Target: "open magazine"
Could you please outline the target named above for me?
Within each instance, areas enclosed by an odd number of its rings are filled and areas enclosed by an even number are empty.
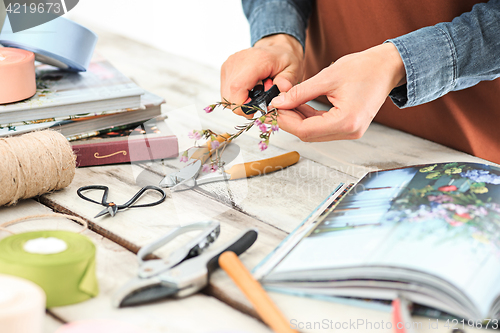
[[[469,163],[442,163],[369,173],[351,188],[340,187],[328,198],[274,251],[253,271],[266,288],[303,295],[352,297],[366,299],[391,300],[401,295],[413,302],[463,318],[478,320],[489,318],[499,318],[500,310],[500,169],[493,166]],[[342,191],[347,192],[338,200]]]

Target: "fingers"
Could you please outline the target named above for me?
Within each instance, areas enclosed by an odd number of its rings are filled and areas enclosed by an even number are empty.
[[[221,69],[221,98],[237,105],[243,104],[248,98],[248,92],[256,85],[258,81],[268,78],[274,78],[274,82],[281,91],[288,91],[302,77],[303,69],[303,52],[301,44],[293,37],[285,34],[275,34],[277,35],[268,36],[260,40],[251,48],[236,53],[229,57],[223,65]],[[235,113],[245,115],[239,108]],[[249,118],[252,116],[245,116]]]
[[[306,104],[303,104],[294,109],[296,111],[301,113],[306,118],[312,117],[315,116],[319,116],[323,114],[324,112],[328,112],[326,111],[321,111],[317,110],[310,106]]]
[[[361,52],[346,55],[308,80],[291,88],[288,92],[281,94],[271,102],[273,106],[279,109],[278,123],[280,128],[297,136],[304,141],[323,141],[360,138],[365,132],[392,89],[404,80],[405,70],[400,55],[394,46],[386,43]],[[306,106],[301,105],[321,95],[325,95],[334,106],[327,112],[318,111]]]
[[[325,75],[321,72],[313,77],[299,84],[294,86],[285,93],[279,96],[272,100],[271,104],[275,107],[281,109],[286,109],[291,110],[322,95],[325,95],[328,89],[327,81],[324,77]]]
[[[298,83],[299,79],[297,76],[297,72],[294,68],[290,66],[280,73],[276,75],[276,76],[273,81],[273,83],[277,85],[281,93],[282,92],[288,92],[293,86],[294,85]]]
[[[247,100],[249,91],[261,80],[269,77],[269,69],[264,66],[255,66],[259,63],[256,59],[255,50],[249,49],[237,53],[228,58],[228,59],[223,65],[221,71],[221,97],[223,101],[226,100],[236,105],[241,105]],[[245,115],[240,108],[235,109],[231,107],[236,114],[244,116],[247,118],[252,118],[252,115]]]
[[[320,131],[319,133],[320,128],[325,126],[325,120],[322,116],[318,116],[307,118],[302,114],[292,110],[278,110],[278,124],[281,129],[294,135],[303,141],[311,142],[332,140],[329,134],[321,140]],[[323,129],[322,133],[326,133]]]
[[[339,109],[335,107],[331,108],[330,111],[318,111],[309,106],[301,106],[300,110],[278,110],[278,124],[281,129],[294,135],[303,141],[310,142],[318,142],[349,139],[356,139],[360,138],[366,129],[354,121],[347,112],[343,112]]]

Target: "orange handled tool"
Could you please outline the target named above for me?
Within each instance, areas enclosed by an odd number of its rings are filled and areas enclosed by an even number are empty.
[[[291,329],[290,324],[265,291],[260,284],[251,274],[246,268],[235,253],[227,251],[220,255],[219,260],[219,266],[230,276],[233,281],[245,295],[252,304],[263,321],[277,333],[299,333],[295,330]]]
[[[226,171],[226,173],[230,174],[230,180],[245,178],[262,175],[265,174],[280,170],[293,164],[297,163],[300,158],[299,153],[295,151],[284,154],[266,159],[235,165]]]
[[[201,185],[212,182],[232,180],[251,177],[265,174],[283,169],[298,162],[300,158],[299,153],[294,151],[270,158],[241,164],[234,165],[227,170],[218,170],[217,172],[209,173],[199,177],[197,177],[197,171],[201,165],[199,162],[189,167],[193,169],[190,177],[185,177],[186,181],[183,182],[171,187],[171,191],[182,191],[193,187],[197,185]]]

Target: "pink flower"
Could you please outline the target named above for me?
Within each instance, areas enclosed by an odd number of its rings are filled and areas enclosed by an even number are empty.
[[[201,135],[199,131],[193,130],[192,131],[188,133],[188,138],[196,140],[200,140],[201,139]]]
[[[276,121],[272,121],[271,128],[272,132],[277,132],[279,129],[279,127]]]
[[[220,144],[219,141],[215,140],[210,143],[211,149],[215,149],[219,148]]]
[[[438,203],[442,203],[454,201],[452,200],[454,199],[450,196],[445,194],[441,194],[436,196],[432,195],[429,195],[428,198],[429,201],[433,201]]]
[[[217,105],[213,104],[211,105],[210,105],[204,108],[203,110],[207,113],[211,113],[213,110],[214,112],[214,110],[216,106]]]
[[[208,173],[206,172],[213,172],[217,171],[218,167],[216,164],[204,164],[202,167],[202,172]]]
[[[263,132],[267,132],[267,128],[265,124],[260,124],[259,127],[260,131]]]
[[[263,123],[259,120],[261,119],[258,119],[254,121],[254,124],[257,126],[259,126]]]
[[[267,146],[266,142],[260,141],[259,143],[259,147],[261,151],[263,151],[267,149],[268,148],[268,144]]]

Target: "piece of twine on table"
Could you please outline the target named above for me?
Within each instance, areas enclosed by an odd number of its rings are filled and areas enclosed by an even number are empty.
[[[69,185],[75,176],[75,158],[70,144],[64,136],[58,132],[50,130],[45,130],[14,137],[0,138],[0,205],[13,205],[19,200],[34,197],[42,194],[61,189]]]
[[[87,221],[80,217],[66,214],[56,213],[51,213],[47,214],[42,214],[26,216],[9,221],[8,222],[0,223],[0,230],[12,234],[16,234],[6,227],[17,224],[23,222],[31,220],[52,219],[58,218],[63,219],[67,219],[72,220],[82,225],[82,229],[76,233],[82,233],[88,229],[88,225]]]

